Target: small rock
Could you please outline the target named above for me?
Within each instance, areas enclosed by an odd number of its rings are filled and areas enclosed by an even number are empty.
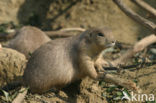
[[[18,77],[22,76],[24,71],[25,67],[27,61],[24,55],[20,53],[15,50],[7,48],[1,48],[0,57],[0,87],[4,86],[5,85],[6,85],[14,80],[16,80],[21,79]]]

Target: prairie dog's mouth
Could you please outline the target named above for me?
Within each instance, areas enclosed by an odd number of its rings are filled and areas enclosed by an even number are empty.
[[[114,41],[106,45],[107,49],[109,47],[114,47],[116,43],[116,41]]]

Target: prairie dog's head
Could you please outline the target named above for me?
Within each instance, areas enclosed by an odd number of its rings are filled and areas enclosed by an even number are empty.
[[[108,28],[92,28],[88,30],[87,30],[85,34],[86,34],[85,37],[89,44],[90,43],[96,45],[97,47],[106,48],[111,47],[115,45],[115,41],[110,29]]]

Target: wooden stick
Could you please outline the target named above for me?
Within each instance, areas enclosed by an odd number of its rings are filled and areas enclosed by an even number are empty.
[[[86,30],[82,28],[66,28],[59,30],[65,32],[70,31],[77,31],[84,32]]]
[[[155,9],[148,4],[142,0],[130,0],[135,3],[142,8],[151,14],[156,17],[156,9]]]
[[[120,78],[117,76],[106,73],[103,73],[99,74],[98,80],[104,80],[106,82],[112,83],[118,85],[119,85],[125,88],[132,90],[132,91],[140,93],[141,91],[142,90],[138,87],[137,87],[135,83],[131,81],[126,79]]]
[[[18,94],[16,98],[11,102],[13,103],[23,103],[23,101],[28,91],[26,88],[22,88],[20,89],[21,93]]]
[[[140,16],[132,10],[129,8],[124,4],[123,4],[122,0],[113,0],[115,4],[116,3],[118,6],[126,15],[130,17],[134,20],[143,25],[154,32],[156,35],[156,24]]]

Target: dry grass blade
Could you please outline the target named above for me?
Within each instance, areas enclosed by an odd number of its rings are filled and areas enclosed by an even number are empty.
[[[151,14],[156,17],[156,9],[155,9],[148,4],[142,0],[130,0],[132,1],[142,8],[147,11]]]
[[[156,24],[142,17],[129,8],[124,4],[122,0],[113,0],[114,2],[115,3],[116,3],[121,10],[127,15],[139,23],[143,25],[154,32],[156,35]]]

